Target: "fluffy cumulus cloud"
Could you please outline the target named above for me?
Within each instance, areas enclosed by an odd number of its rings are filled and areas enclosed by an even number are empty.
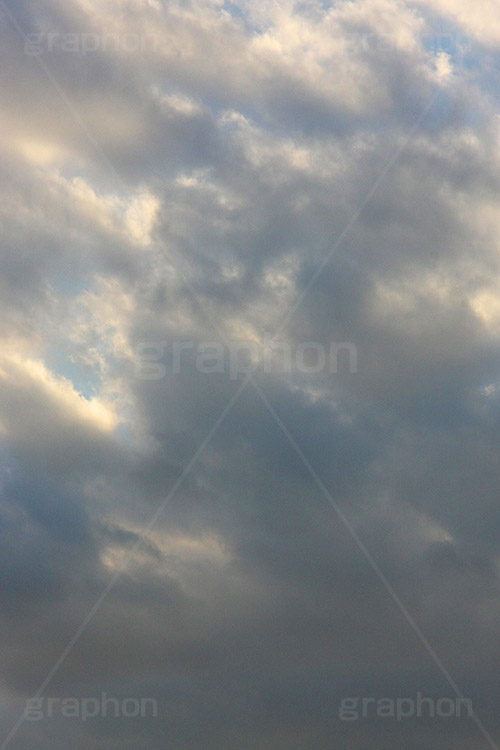
[[[46,0],[0,1],[1,72],[0,213],[0,524],[1,748],[229,750],[497,748],[499,743],[500,511],[500,253],[500,103],[495,85],[499,57],[500,29],[496,3],[455,0],[277,0]]]

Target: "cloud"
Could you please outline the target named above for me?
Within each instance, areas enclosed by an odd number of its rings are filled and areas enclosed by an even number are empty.
[[[454,719],[342,722],[337,713],[343,697],[452,696],[453,688],[342,521],[343,515],[494,738],[499,734],[493,675],[498,668],[498,247],[498,99],[490,82],[496,30],[491,3],[474,9],[456,2],[373,0],[334,3],[184,2],[75,0],[41,5],[28,1],[6,5],[1,32],[3,53],[0,285],[0,550],[3,725],[9,730],[108,584],[108,593],[44,691],[47,697],[128,696],[158,699],[159,716],[147,720],[101,717],[84,722],[59,716],[22,724],[7,746],[140,747],[223,748],[478,747],[484,741],[476,724]],[[278,349],[346,343],[356,354],[356,368],[340,353],[337,368],[257,368],[254,379],[332,496],[326,499],[251,382],[225,413],[239,386],[227,366],[200,373],[198,347],[230,341],[261,348],[275,334]],[[473,42],[444,48],[435,35],[458,30]],[[163,377],[141,377],[144,352]],[[174,345],[181,345],[180,366],[174,367]]]

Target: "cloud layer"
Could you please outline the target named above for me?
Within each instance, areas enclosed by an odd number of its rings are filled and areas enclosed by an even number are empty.
[[[500,171],[500,108],[494,84],[500,29],[493,2],[470,6],[458,0],[265,1],[72,0],[65,3],[0,2],[2,58],[1,151],[0,507],[2,728],[6,736],[108,584],[110,591],[42,693],[54,697],[113,696],[157,699],[157,717],[24,720],[3,748],[52,747],[288,750],[292,748],[483,748],[498,742],[499,605],[500,265],[498,250]],[[455,697],[453,682],[473,703],[477,719],[435,718],[340,720],[339,703],[346,697]],[[259,367],[244,388],[244,351],[235,378],[228,368],[227,341],[258,349],[276,335],[275,367]],[[343,342],[336,368],[313,366],[318,351]],[[303,354],[303,367],[278,367],[282,350]]]

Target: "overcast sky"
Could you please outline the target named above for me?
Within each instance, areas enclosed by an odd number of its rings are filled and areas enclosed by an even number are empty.
[[[500,95],[500,14],[496,0],[87,0],[0,0],[0,491],[0,748],[108,750],[399,750],[480,750],[500,745]],[[467,698],[474,716],[380,716],[377,700],[416,699],[418,693],[433,700]],[[69,698],[101,700],[103,692],[119,701],[154,698],[157,716],[65,716]],[[359,712],[348,721],[340,709],[350,697]],[[28,715],[25,702],[35,696],[40,713]]]

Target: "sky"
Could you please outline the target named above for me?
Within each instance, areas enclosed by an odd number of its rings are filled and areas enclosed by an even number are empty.
[[[79,0],[0,0],[0,747],[13,749],[176,750],[479,750],[500,747],[500,208],[500,17],[495,0]]]

